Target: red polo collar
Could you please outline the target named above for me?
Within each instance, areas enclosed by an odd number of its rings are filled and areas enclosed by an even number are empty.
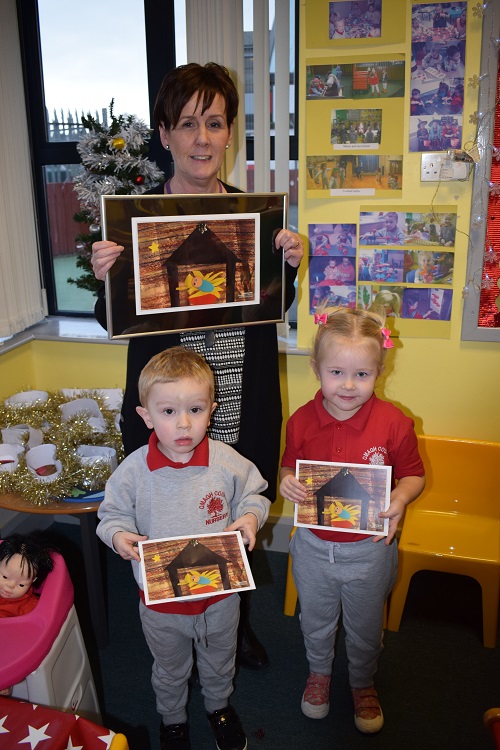
[[[165,455],[161,452],[157,445],[158,439],[154,430],[149,439],[148,444],[147,465],[151,472],[161,468],[168,467],[177,469],[181,469],[190,466],[209,466],[209,447],[208,438],[206,435],[201,443],[196,447],[190,460],[186,463],[172,461]]]

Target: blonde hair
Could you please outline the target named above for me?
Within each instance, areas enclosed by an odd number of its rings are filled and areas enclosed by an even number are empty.
[[[318,367],[325,355],[327,347],[333,342],[338,345],[361,346],[368,350],[378,364],[379,370],[383,368],[386,352],[383,346],[385,338],[382,332],[385,322],[385,314],[383,310],[379,312],[341,307],[326,307],[322,309],[318,308],[316,313],[320,316],[326,315],[326,322],[319,323],[314,342],[311,357],[314,367]]]
[[[387,289],[386,290],[382,290],[377,293],[370,308],[370,310],[385,316],[385,305],[390,306],[397,317],[399,317],[401,310],[401,300],[400,295]]]
[[[209,366],[201,355],[194,351],[181,346],[177,346],[168,349],[154,356],[146,365],[141,372],[138,385],[140,404],[145,407],[152,387],[158,383],[166,383],[175,382],[184,378],[192,378],[201,383],[205,383],[209,390],[209,397],[211,404],[214,400],[214,379],[213,374]]]

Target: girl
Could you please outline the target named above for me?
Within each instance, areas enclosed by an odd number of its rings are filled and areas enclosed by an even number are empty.
[[[379,732],[383,725],[383,716],[374,685],[374,677],[382,647],[382,629],[384,604],[397,576],[397,546],[392,541],[405,507],[419,495],[425,485],[423,465],[419,455],[413,421],[394,406],[374,395],[375,382],[382,371],[387,349],[393,347],[384,317],[373,312],[346,308],[328,308],[314,317],[319,324],[310,362],[321,386],[314,399],[294,413],[287,424],[285,452],[282,461],[280,491],[283,497],[297,503],[306,499],[307,491],[295,477],[296,459],[363,464],[384,464],[392,466],[394,484],[388,510],[379,516],[389,519],[389,532],[384,544],[375,543],[384,538],[322,529],[297,528],[290,545],[294,576],[301,608],[301,624],[310,671],[301,703],[303,714],[318,720],[328,714],[335,638],[341,609],[345,628],[350,684],[353,698],[355,726],[363,733]]]

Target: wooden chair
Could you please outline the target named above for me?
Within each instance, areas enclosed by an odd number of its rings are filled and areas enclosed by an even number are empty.
[[[483,641],[485,647],[494,647],[496,643],[500,587],[500,493],[498,487],[498,468],[500,464],[500,443],[430,436],[419,436],[419,447],[426,471],[426,487],[422,495],[407,508],[399,546],[399,575],[390,599],[388,629],[396,632],[399,628],[411,579],[417,571],[426,570],[466,575],[478,581],[482,589]]]

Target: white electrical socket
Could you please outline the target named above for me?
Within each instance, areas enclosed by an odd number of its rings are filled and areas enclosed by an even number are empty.
[[[470,167],[467,162],[453,160],[449,158],[446,152],[436,153],[421,153],[421,181],[442,181],[465,180],[469,177]]]

